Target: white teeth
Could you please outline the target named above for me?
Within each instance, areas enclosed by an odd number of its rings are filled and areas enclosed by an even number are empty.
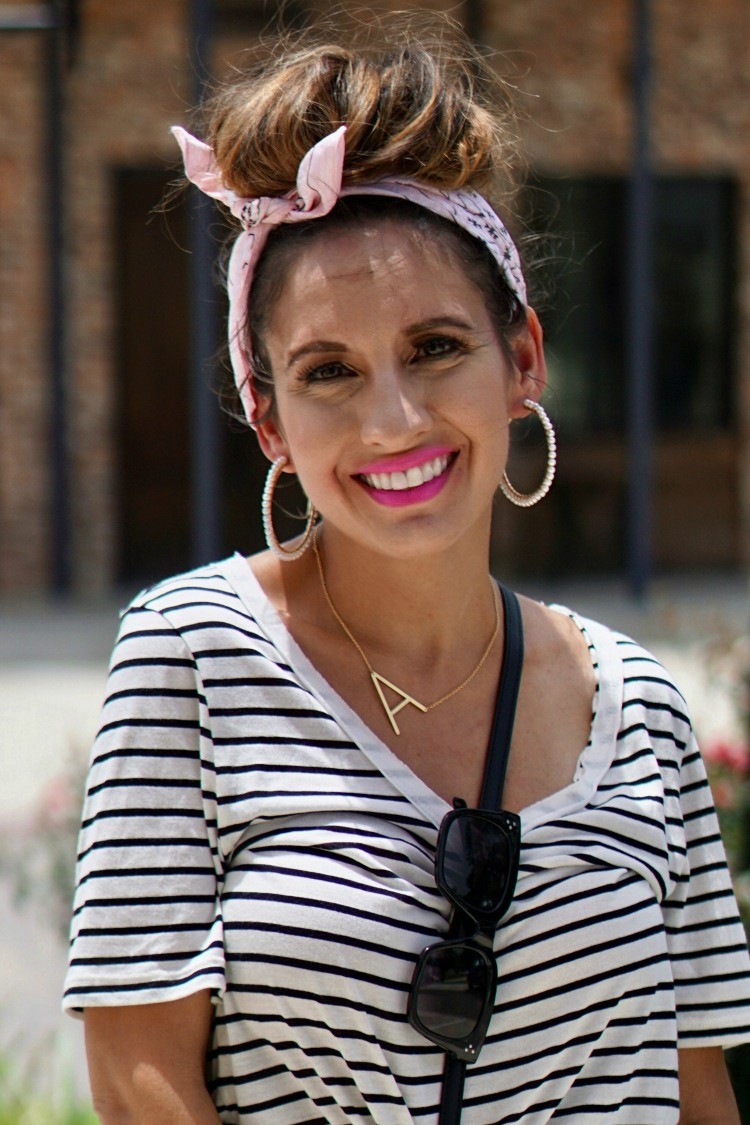
[[[449,457],[444,455],[418,466],[410,468],[406,472],[398,471],[391,473],[363,474],[363,479],[370,487],[380,490],[403,490],[417,487],[441,475],[447,468],[449,461]]]

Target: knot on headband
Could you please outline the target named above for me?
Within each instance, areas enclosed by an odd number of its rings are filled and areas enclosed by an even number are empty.
[[[227,276],[227,288],[229,300],[229,349],[235,380],[247,421],[253,425],[259,411],[249,349],[244,340],[251,286],[256,265],[271,230],[282,223],[308,221],[328,214],[341,197],[352,195],[377,195],[406,199],[458,225],[487,246],[510,289],[524,307],[527,303],[525,283],[517,250],[505,226],[485,199],[475,191],[448,191],[405,177],[387,176],[367,184],[342,186],[346,126],[342,126],[316,143],[303,157],[298,170],[295,189],[284,196],[274,197],[242,198],[226,185],[212,149],[179,126],[170,129],[182,151],[186,176],[201,191],[224,204],[243,226],[230,255]]]
[[[281,197],[242,198],[226,186],[212,149],[179,126],[170,129],[182,150],[186,177],[207,195],[222,202],[240,222],[246,231],[263,224],[273,226],[281,223],[311,219],[329,213],[340,197],[345,153],[345,125],[325,137],[308,151],[301,161],[298,172],[295,191]]]

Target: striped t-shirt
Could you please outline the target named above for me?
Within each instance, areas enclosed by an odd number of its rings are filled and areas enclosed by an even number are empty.
[[[406,1022],[408,988],[418,954],[447,930],[450,908],[436,888],[433,866],[437,829],[449,807],[400,761],[335,693],[295,644],[242,557],[235,557],[165,582],[137,597],[124,615],[91,768],[81,839],[72,947],[65,1002],[68,1009],[165,1001],[210,988],[216,1003],[208,1082],[222,1122],[261,1125],[436,1124],[444,1055]],[[632,641],[573,615],[588,642],[597,680],[591,733],[570,786],[522,811],[522,853],[516,896],[495,937],[499,982],[489,1034],[478,1061],[467,1070],[462,1125],[614,1120],[641,1125],[679,1121],[676,1047],[730,1045],[750,1039],[750,966],[706,779],[682,697],[656,660]]]

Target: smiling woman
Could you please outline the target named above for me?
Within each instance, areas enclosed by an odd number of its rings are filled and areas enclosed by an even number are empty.
[[[490,521],[496,491],[523,507],[544,496],[555,469],[554,433],[540,402],[546,379],[543,339],[509,230],[480,189],[504,212],[508,194],[493,190],[515,161],[507,125],[507,99],[462,41],[407,39],[388,53],[329,44],[281,51],[266,69],[216,95],[204,142],[175,127],[189,179],[229,209],[239,224],[228,265],[230,355],[242,409],[271,465],[263,508],[269,550],[248,559],[238,555],[143,591],[125,612],[92,763],[82,833],[66,1006],[85,1018],[92,1087],[101,1120],[341,1125],[366,1120],[388,1125],[616,1120],[637,1125],[737,1125],[721,1047],[750,1040],[750,966],[705,775],[682,696],[659,664],[633,641],[566,610],[517,597],[489,573]],[[549,469],[535,494],[517,493],[505,475],[511,426],[534,411],[549,441]],[[296,473],[310,503],[305,534],[281,544],[273,529],[273,490],[283,472]]]
[[[314,507],[327,516],[327,545],[344,530],[353,547],[379,552],[389,537],[394,555],[428,558],[451,542],[475,536],[480,556],[486,552],[491,504],[508,454],[508,420],[527,414],[524,399],[542,392],[544,368],[537,318],[528,313],[529,328],[515,335],[514,367],[501,346],[481,289],[467,278],[447,239],[440,263],[413,234],[407,220],[389,217],[359,221],[358,230],[334,229],[300,243],[262,337],[256,337],[275,376],[273,406],[256,426],[261,446],[272,462],[283,456],[295,470]],[[392,511],[385,521],[383,507]]]

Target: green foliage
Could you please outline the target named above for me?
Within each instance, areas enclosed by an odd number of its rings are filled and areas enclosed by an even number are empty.
[[[68,769],[46,786],[37,805],[25,822],[16,822],[0,833],[0,873],[10,882],[16,901],[29,907],[66,942],[71,913],[77,838],[85,777],[84,755],[71,753]],[[0,1125],[98,1125],[99,1121],[89,1102],[79,1095],[61,1038],[52,1033],[41,1047],[20,1043],[0,1045]]]
[[[0,1055],[0,1125],[98,1125],[99,1119],[89,1104],[82,1102],[76,1093],[70,1075],[58,1081],[50,1072],[55,1070],[54,1065],[45,1072],[38,1059],[20,1067],[5,1055]]]

